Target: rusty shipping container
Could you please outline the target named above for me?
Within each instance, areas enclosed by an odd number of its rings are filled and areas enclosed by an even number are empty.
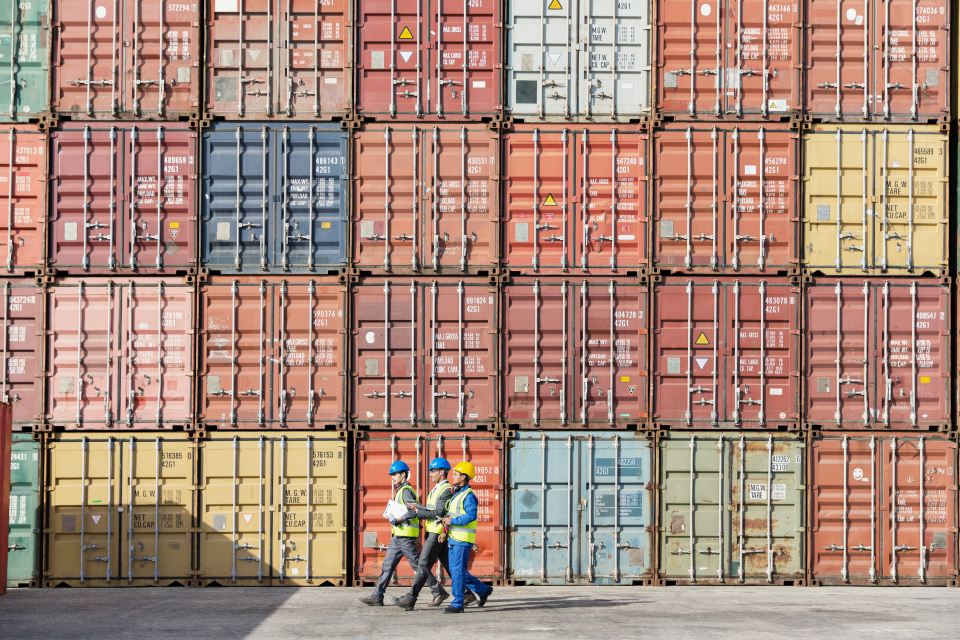
[[[808,554],[805,533],[807,524],[805,472],[806,466],[806,446],[802,435],[764,433],[724,432],[662,433],[659,437],[659,585],[769,584],[802,586],[806,584],[806,559]]]
[[[238,278],[215,277],[200,286],[199,365],[196,396],[200,398],[199,427],[207,429],[341,429],[345,425],[347,317],[347,288],[332,277],[291,280],[243,276]]]
[[[353,3],[348,0],[205,0],[205,115],[228,120],[259,120],[273,118],[289,120],[348,120],[352,113],[353,79]]]
[[[10,405],[6,403],[0,403],[0,514],[10,513],[11,487],[10,460],[12,444],[12,411]],[[10,527],[0,521],[0,595],[4,595],[6,591],[8,572],[8,555],[11,548],[9,544]]]
[[[585,125],[573,127],[519,125],[504,134],[504,171],[502,228],[503,234],[502,262],[504,270],[512,274],[564,275],[573,271],[585,275],[643,275],[647,273],[648,135],[635,130],[624,130],[610,125]]]
[[[140,431],[119,437],[109,434],[54,433],[46,436],[44,441],[45,469],[43,510],[44,514],[43,587],[62,587],[193,586],[195,577],[193,539],[196,483],[195,442],[188,434]]]
[[[196,514],[197,586],[344,586],[347,581],[347,467],[346,444],[343,434],[319,434],[308,432],[247,432],[237,434],[211,433],[198,441],[198,489]]]
[[[951,422],[951,382],[950,377],[951,329],[951,287],[936,279],[913,280],[872,278],[860,279],[815,278],[804,285],[804,312],[803,419],[806,426],[815,429],[852,429],[947,430]]]
[[[499,135],[480,125],[437,125],[433,127],[370,125],[353,134],[352,263],[359,272],[420,273],[494,275],[498,272],[499,208]]]
[[[34,125],[18,125],[0,129],[0,167],[0,186],[0,198],[6,199],[6,216],[0,215],[0,242],[5,246],[2,251],[2,274],[12,276],[35,276],[44,273],[45,257],[45,223],[47,219],[47,166],[48,142],[47,135]]]
[[[358,434],[354,440],[353,561],[354,587],[373,585],[379,576],[385,551],[391,540],[390,524],[382,515],[385,505],[393,496],[392,481],[387,472],[392,462],[399,460],[406,462],[411,470],[409,481],[423,502],[432,487],[427,469],[430,460],[436,457],[445,457],[454,465],[461,461],[470,461],[478,472],[470,484],[478,498],[478,522],[476,542],[468,561],[468,571],[481,580],[494,586],[503,585],[504,565],[504,517],[506,496],[504,487],[503,444],[500,438],[492,434],[477,432],[432,431],[428,433],[371,431]],[[396,571],[393,586],[410,585],[414,571],[402,560]],[[444,573],[438,563],[434,568],[434,573]],[[449,591],[450,579],[448,575],[444,581]]]
[[[42,372],[44,339],[43,334],[44,302],[43,289],[32,281],[24,278],[0,279],[3,299],[2,395],[0,402],[11,403],[13,428],[18,431],[30,431],[38,429],[43,421],[43,397],[44,379]]]
[[[497,389],[498,362],[497,351],[499,300],[497,286],[486,279],[452,280],[403,279],[368,277],[351,287],[351,424],[363,429],[495,429],[498,420]]]
[[[803,69],[806,113],[812,120],[853,122],[871,120],[878,122],[908,122],[918,124],[934,124],[945,122],[950,110],[950,41],[951,3],[946,0],[925,0],[920,2],[905,0],[873,0],[836,2],[832,0],[804,0],[802,4],[805,28]]]
[[[51,77],[53,110],[58,116],[75,120],[185,120],[198,118],[200,84],[198,47],[200,42],[200,5],[195,2],[142,2],[135,0],[96,3],[77,0],[53,0],[54,41]]]
[[[51,133],[49,256],[49,267],[56,272],[72,275],[183,275],[196,273],[196,134],[183,125],[172,123],[65,123],[60,129]]]
[[[691,278],[669,277],[653,285],[652,314],[653,420],[665,429],[743,428],[750,429],[795,430],[799,428],[800,320],[801,316],[800,287],[790,279],[767,279],[752,277],[719,280],[704,276]]]
[[[813,585],[842,585],[957,586],[957,445],[955,439],[933,434],[872,434],[853,432],[840,434],[815,434],[811,441],[810,490],[810,573]]]
[[[393,119],[444,120],[452,122],[498,120],[502,115],[501,46],[504,36],[501,2],[493,0],[472,0],[467,3],[435,0],[359,0],[357,7],[357,117],[380,120]]]
[[[657,109],[666,119],[714,121],[733,117],[739,119],[761,119],[771,122],[782,122],[797,118],[802,107],[801,82],[801,5],[796,3],[774,4],[751,0],[724,5],[707,1],[657,0]]]
[[[65,279],[46,289],[45,351],[46,405],[44,430],[115,430],[126,429],[188,430],[193,428],[195,417],[193,396],[194,360],[194,287],[172,278],[114,281],[107,278]]]
[[[506,428],[641,428],[649,425],[648,398],[648,288],[646,284],[601,278],[581,279],[537,279],[525,276],[503,285],[500,324],[502,333],[500,391],[502,418]]]
[[[797,275],[799,271],[799,188],[800,152],[799,135],[785,125],[672,125],[653,134],[653,212],[656,217],[652,245],[654,270],[663,273],[755,273],[777,275]]]

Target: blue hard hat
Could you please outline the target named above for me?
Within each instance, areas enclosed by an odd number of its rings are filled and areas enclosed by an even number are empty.
[[[395,461],[390,467],[389,472],[389,476],[399,472],[409,472],[410,470],[407,464],[402,461]]]
[[[429,465],[428,470],[436,470],[440,469],[447,470],[451,470],[451,465],[445,458],[439,457],[432,460]]]

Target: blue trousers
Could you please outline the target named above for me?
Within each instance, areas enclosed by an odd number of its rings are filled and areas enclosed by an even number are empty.
[[[448,547],[449,565],[454,599],[449,606],[460,609],[464,608],[464,600],[467,587],[480,598],[487,594],[490,588],[468,572],[467,567],[469,556],[473,545],[459,544],[451,540]]]

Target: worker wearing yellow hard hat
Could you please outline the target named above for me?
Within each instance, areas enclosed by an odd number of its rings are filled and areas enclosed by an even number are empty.
[[[467,588],[476,595],[478,606],[483,607],[493,590],[467,571],[469,555],[475,544],[478,519],[479,500],[468,483],[476,476],[476,470],[470,462],[463,461],[457,464],[451,472],[449,480],[454,492],[447,505],[447,517],[442,519],[449,532],[448,551],[452,588],[454,599],[449,606],[444,609],[444,613],[462,613],[465,605],[465,596]]]

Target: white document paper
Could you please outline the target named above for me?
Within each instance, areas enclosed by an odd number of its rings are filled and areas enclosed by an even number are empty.
[[[405,516],[408,510],[406,506],[391,499],[387,504],[383,516],[389,520],[390,519],[398,520]]]

